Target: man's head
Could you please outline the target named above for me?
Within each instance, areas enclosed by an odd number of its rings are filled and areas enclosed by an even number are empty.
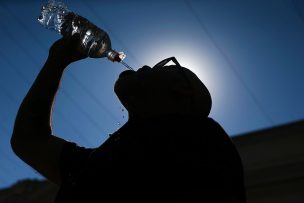
[[[116,81],[114,90],[118,97],[129,113],[129,117],[145,117],[170,114],[193,115],[199,115],[208,116],[211,109],[211,97],[209,92],[205,86],[193,72],[186,68],[180,66],[174,57],[172,57],[161,62],[152,68],[148,66],[144,66],[136,71],[127,70],[121,73],[117,81]],[[171,58],[177,65],[164,66]]]

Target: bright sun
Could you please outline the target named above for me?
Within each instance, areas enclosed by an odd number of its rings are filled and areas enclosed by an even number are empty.
[[[168,40],[165,44],[157,45],[150,46],[149,53],[157,53],[145,58],[145,60],[151,67],[160,61],[164,59],[169,57],[174,56],[180,64],[180,65],[189,69],[197,75],[200,79],[207,87],[211,92],[216,86],[216,77],[214,76],[214,72],[212,67],[212,63],[209,61],[207,57],[204,57],[204,51],[197,46],[193,48],[193,45],[185,43],[178,42],[178,43],[173,40]],[[167,64],[172,66],[173,61]]]

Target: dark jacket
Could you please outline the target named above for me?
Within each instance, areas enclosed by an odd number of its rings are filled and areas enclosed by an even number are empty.
[[[245,202],[245,194],[242,163],[238,153],[230,138],[218,123],[211,118],[180,116],[167,116],[167,117],[139,120],[130,120],[120,129],[112,135],[97,149],[87,149],[79,147],[74,144],[68,144],[63,148],[61,164],[63,183],[58,193],[56,202],[116,202],[120,201],[129,202],[146,202],[150,201],[165,202],[202,202],[211,198],[214,202]]]

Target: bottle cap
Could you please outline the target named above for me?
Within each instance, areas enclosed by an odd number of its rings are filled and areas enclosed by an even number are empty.
[[[119,52],[112,50],[108,52],[107,58],[113,62],[120,62],[125,59],[126,56],[127,55],[122,52]]]

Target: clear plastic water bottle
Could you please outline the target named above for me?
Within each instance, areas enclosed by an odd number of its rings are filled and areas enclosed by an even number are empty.
[[[67,9],[67,7],[61,2],[53,0],[49,0],[47,4],[42,6],[41,14],[38,18],[38,22],[48,29],[56,31],[64,36],[71,36],[75,34],[79,34],[81,39],[80,50],[88,56],[94,58],[99,58],[106,57],[110,60],[114,62],[120,62],[128,68],[133,69],[122,61],[126,56],[123,52],[118,52],[112,49],[111,44],[110,38],[106,32],[95,25],[85,18]]]

